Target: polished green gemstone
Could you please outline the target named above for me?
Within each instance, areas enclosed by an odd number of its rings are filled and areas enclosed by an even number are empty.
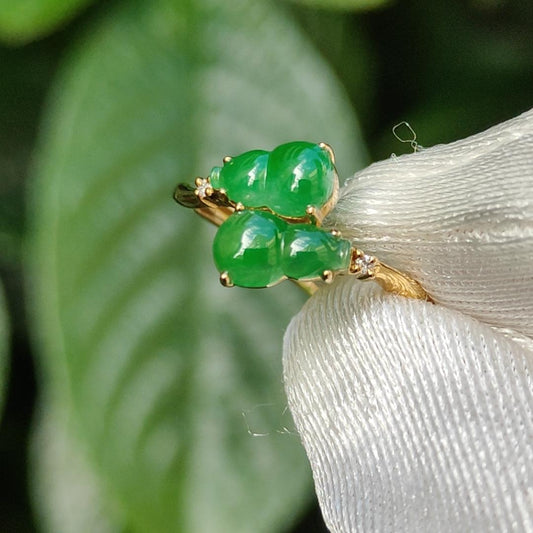
[[[214,167],[210,175],[210,182],[213,187],[219,189],[225,189],[229,198],[235,202],[240,202],[244,205],[250,207],[260,207],[266,205],[265,190],[265,185],[267,173],[267,165],[269,152],[261,150],[253,150],[232,158],[222,167]]]
[[[268,205],[274,212],[287,217],[300,217],[305,215],[307,206],[313,206],[318,209],[328,201],[334,190],[336,175],[334,166],[327,151],[316,144],[298,141],[284,144],[276,148],[269,154],[266,187],[266,196],[268,200]]]
[[[348,270],[350,263],[350,254],[351,246],[350,242],[312,225],[305,224],[288,225],[283,235],[282,246],[282,270],[287,277],[300,280],[313,279],[321,276],[325,270],[338,271]]]
[[[243,287],[264,287],[272,285],[283,279],[281,256],[281,249],[282,233],[285,229],[287,224],[281,219],[267,212],[259,211],[244,210],[233,213],[220,227],[216,234],[213,245],[213,252],[215,264],[220,273],[227,272],[233,284]]]
[[[332,195],[337,180],[334,166],[327,151],[316,144],[300,141],[280,145],[271,152],[260,150],[250,151],[232,158],[221,167],[214,167],[209,175],[211,185],[217,189],[225,189],[229,198],[235,202],[239,202],[248,207],[267,207],[282,216],[295,218],[305,216],[307,207],[312,206],[318,209],[324,205]]]

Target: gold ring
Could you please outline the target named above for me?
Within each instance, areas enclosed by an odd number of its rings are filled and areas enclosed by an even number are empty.
[[[271,151],[255,150],[233,157],[223,157],[223,166],[215,166],[207,178],[196,178],[194,185],[178,184],[173,197],[181,205],[195,210],[199,215],[220,227],[213,243],[214,259],[223,285],[256,288],[273,286],[286,278],[294,281],[310,294],[314,293],[322,283],[331,283],[337,275],[352,275],[359,279],[376,281],[385,291],[407,297],[430,301],[430,296],[416,280],[356,248],[337,231],[325,229],[320,225],[337,201],[339,184],[332,147],[324,143],[317,144],[299,141],[284,144]]]

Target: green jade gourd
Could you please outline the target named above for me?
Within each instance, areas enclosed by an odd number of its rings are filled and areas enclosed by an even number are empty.
[[[214,167],[209,176],[209,184],[215,189],[222,190],[234,202],[250,208],[266,208],[282,217],[298,219],[320,211],[327,204],[336,200],[338,181],[331,148],[323,143],[315,144],[309,142],[297,141],[281,145],[270,152],[259,150],[250,151],[235,157],[225,157],[223,167]]]
[[[259,210],[242,210],[234,213],[221,225],[214,239],[213,250],[215,265],[222,275],[221,279],[226,286],[234,285],[251,288],[272,286],[287,278],[304,281],[318,279],[333,273],[347,272],[350,266],[351,254],[351,244],[336,233],[325,231],[311,224],[291,224],[268,212]]]
[[[257,150],[247,152],[235,157],[224,157],[222,167],[214,167],[207,178],[196,178],[194,188],[187,184],[178,184],[174,194],[174,199],[184,207],[192,208],[204,218],[220,226],[213,243],[214,261],[220,273],[220,280],[224,286],[269,287],[285,279],[291,279],[311,294],[318,289],[317,280],[329,282],[338,274],[351,274],[360,279],[373,279],[387,292],[432,302],[431,297],[417,281],[354,247],[335,230],[328,231],[319,227],[323,219],[334,206],[338,196],[338,179],[334,164],[334,156],[330,145],[297,141],[281,145],[271,151]]]
[[[195,190],[183,185],[178,186],[175,197],[183,206],[195,208],[201,215],[220,226],[213,242],[213,256],[222,283],[227,286],[256,287],[269,287],[285,279],[307,282],[322,279],[330,282],[335,274],[348,272],[352,266],[353,250],[349,241],[342,239],[336,230],[326,231],[319,227],[321,220],[335,204],[338,192],[338,181],[332,148],[326,144],[297,141],[281,145],[271,151],[253,150],[234,157],[225,157],[223,166],[214,167],[207,179],[197,178]]]

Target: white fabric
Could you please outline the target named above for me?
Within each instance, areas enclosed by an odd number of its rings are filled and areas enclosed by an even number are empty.
[[[315,294],[291,323],[286,333],[284,351],[284,379],[291,410],[311,464],[318,496],[327,526],[337,532],[476,532],[533,531],[533,293],[533,110],[515,119],[463,141],[380,162],[357,174],[342,190],[338,205],[327,220],[360,248],[419,280],[435,299],[436,305],[384,293],[376,284],[345,277]]]
[[[358,174],[343,188],[339,203],[327,222],[342,230],[344,236],[351,238],[366,252],[375,255],[384,262],[412,275],[430,292],[436,301],[492,324],[513,328],[533,336],[533,110],[512,120],[465,140],[424,150],[418,153],[377,163]]]

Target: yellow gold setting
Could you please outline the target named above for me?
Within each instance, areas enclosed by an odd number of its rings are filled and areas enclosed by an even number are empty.
[[[251,208],[228,197],[226,190],[213,187],[209,178],[197,177],[194,182],[194,187],[184,184],[178,185],[174,193],[174,199],[183,206],[194,209],[198,214],[215,225],[220,226],[233,214],[248,210],[266,212],[283,219],[289,226],[293,224],[320,226],[325,217],[336,204],[339,190],[338,179],[335,172],[335,181],[333,191],[326,203],[319,207],[309,205],[305,211],[305,217],[291,217],[279,215],[266,206]],[[387,292],[411,298],[432,301],[428,294],[418,282],[407,275],[387,265],[374,256],[367,254],[352,245],[349,258],[349,268],[337,271],[325,268],[317,279],[289,279],[299,285],[309,294],[313,294],[323,283],[330,284],[337,275],[351,275],[361,280],[374,280]],[[231,287],[235,284],[227,270],[220,273],[220,283],[226,287]],[[324,142],[318,145],[327,152],[332,164],[336,161],[332,148]],[[332,229],[328,232],[335,238],[341,238],[340,230]],[[231,162],[233,157],[227,156],[222,159],[224,164]],[[346,243],[346,252],[349,248],[349,243]]]

